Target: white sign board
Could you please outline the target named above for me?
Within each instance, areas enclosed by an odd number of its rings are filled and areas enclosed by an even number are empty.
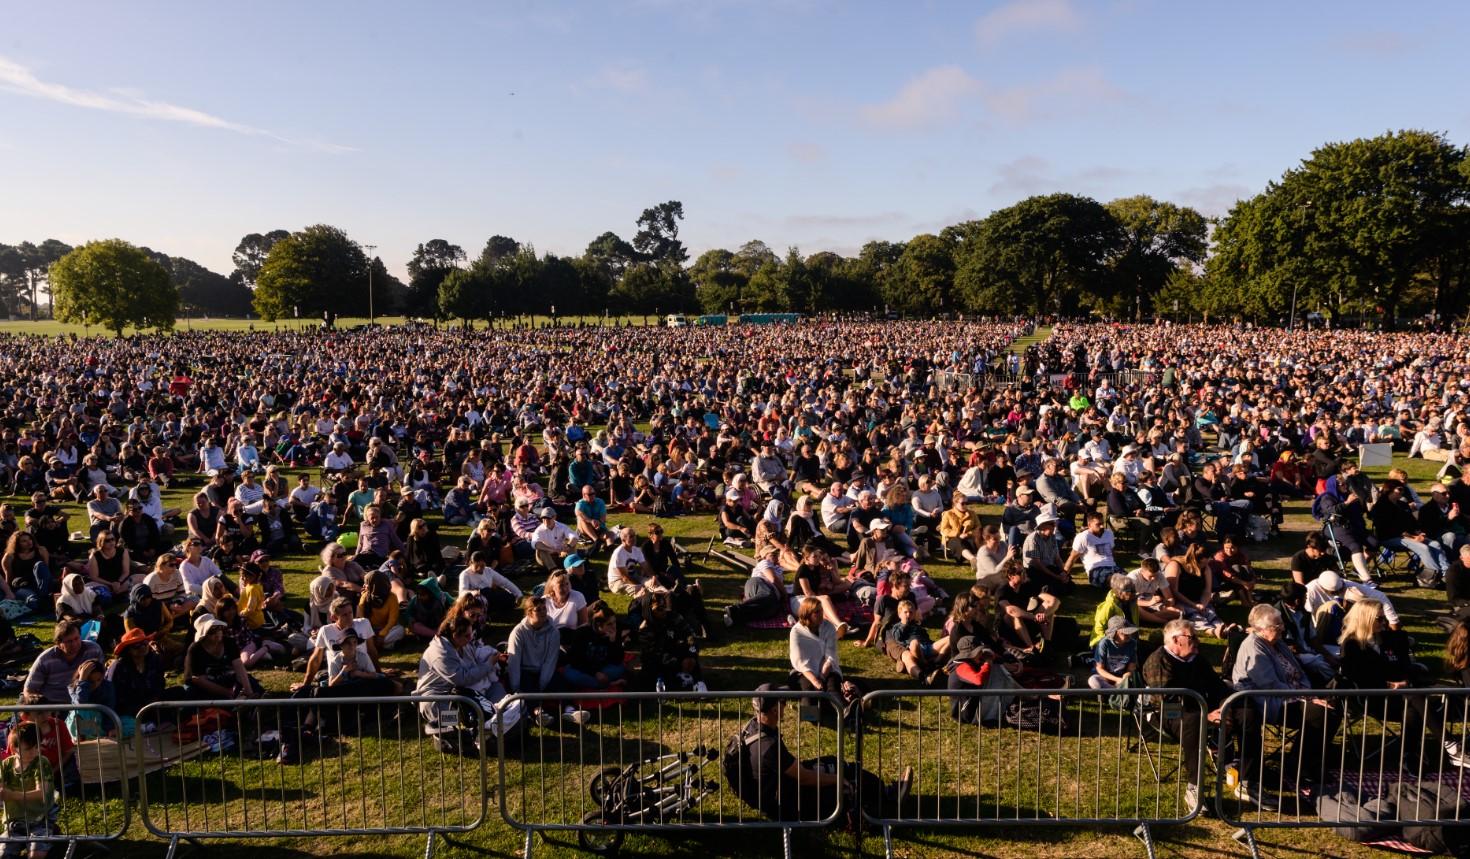
[[[1392,445],[1388,443],[1375,443],[1359,445],[1359,464],[1361,468],[1382,467],[1389,467],[1392,463]]]

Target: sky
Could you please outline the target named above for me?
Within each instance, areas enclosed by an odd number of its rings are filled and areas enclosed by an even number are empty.
[[[490,235],[505,234],[545,252],[574,255],[607,229],[630,239],[642,209],[672,198],[685,205],[680,234],[693,254],[758,238],[777,250],[854,252],[872,238],[899,241],[988,213],[1034,194],[1067,191],[1106,200],[1143,193],[1221,215],[1327,142],[1420,127],[1469,144],[1470,5],[1459,1],[1174,3],[1167,0],[1014,0],[1010,2],[815,0],[626,0],[622,2],[250,2],[9,3],[0,35],[0,242],[120,238],[229,273],[233,248],[244,234],[330,223],[376,251],[400,277],[417,243],[444,237],[476,256]]]

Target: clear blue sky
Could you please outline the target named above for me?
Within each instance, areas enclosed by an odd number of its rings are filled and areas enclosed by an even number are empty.
[[[231,251],[243,233],[324,222],[342,227],[400,273],[416,242],[445,237],[474,254],[498,232],[554,252],[573,254],[606,229],[630,238],[642,208],[672,198],[686,206],[682,233],[693,253],[759,238],[776,249],[853,251],[870,238],[900,240],[991,211],[1030,194],[1066,190],[1101,200],[1143,192],[1220,214],[1326,142],[1417,126],[1469,144],[1470,3],[1017,0],[1011,3],[710,0],[635,0],[631,2],[343,2],[168,3],[138,2],[10,3],[0,39],[0,241],[119,237],[229,272]]]

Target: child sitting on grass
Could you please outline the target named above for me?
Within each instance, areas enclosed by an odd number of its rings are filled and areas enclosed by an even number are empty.
[[[55,781],[52,765],[40,752],[39,728],[35,722],[21,722],[11,735],[15,753],[0,762],[0,800],[3,804],[6,843],[0,856],[9,859],[26,855],[34,859],[48,856],[51,843],[27,839],[49,837],[56,832],[50,817]]]
[[[887,632],[886,652],[894,660],[899,671],[917,679],[927,674],[926,682],[932,682],[939,673],[939,657],[929,639],[929,635],[917,619],[917,610],[913,602],[903,601],[897,605],[898,620]]]

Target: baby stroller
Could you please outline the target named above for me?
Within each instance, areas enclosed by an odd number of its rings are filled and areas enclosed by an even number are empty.
[[[675,821],[706,797],[719,790],[719,780],[707,776],[705,769],[720,757],[717,749],[698,746],[693,751],[668,754],[635,762],[623,767],[608,767],[593,777],[589,785],[589,793],[598,810],[588,813],[581,823],[591,825],[651,825]],[[624,838],[624,831],[581,831],[577,834],[581,849],[601,855],[616,855]]]

